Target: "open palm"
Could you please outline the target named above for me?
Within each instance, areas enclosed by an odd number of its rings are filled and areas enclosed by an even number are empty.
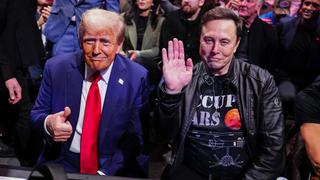
[[[163,79],[164,77],[166,91],[169,93],[177,93],[181,92],[182,88],[187,85],[190,81],[192,77],[192,72],[193,66],[191,58],[189,58],[185,62],[184,51],[183,42],[178,40],[179,39],[174,38],[173,41],[169,41],[168,44],[168,51],[164,48],[162,49],[163,69]]]

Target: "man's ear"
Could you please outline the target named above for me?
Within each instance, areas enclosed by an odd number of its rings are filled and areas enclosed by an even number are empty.
[[[238,47],[240,43],[241,37],[238,37],[237,40],[236,45],[234,49],[234,53],[233,51],[234,54],[236,52]]]
[[[120,44],[118,43],[117,51],[116,52],[118,53],[122,51],[123,44],[123,40]]]
[[[199,0],[199,5],[201,8],[204,4],[206,0]]]

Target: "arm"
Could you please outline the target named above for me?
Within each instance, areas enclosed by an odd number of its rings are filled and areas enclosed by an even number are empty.
[[[155,116],[154,125],[153,125],[156,135],[162,139],[169,140],[175,138],[178,131],[180,127],[180,122],[182,119],[182,103],[183,95],[182,90],[190,81],[192,77],[192,72],[193,66],[192,61],[189,57],[185,62],[184,53],[184,49],[182,41],[179,41],[176,39],[168,42],[168,54],[166,49],[162,49],[163,67],[163,77],[164,83],[160,87],[158,92],[159,104]]]
[[[72,127],[69,121],[67,121],[68,116],[72,113],[69,107],[67,107],[62,111],[52,114],[51,113],[52,110],[51,105],[52,83],[51,78],[51,74],[49,70],[48,65],[46,65],[42,82],[35,104],[31,112],[31,119],[32,127],[40,134],[45,137],[50,137],[47,135],[51,135],[50,139],[51,137],[55,141],[66,141],[71,135],[72,131]],[[48,130],[49,134],[45,131]]]
[[[262,90],[260,113],[260,124],[257,130],[258,140],[258,144],[256,157],[253,161],[252,166],[247,171],[245,175],[245,179],[275,179],[282,173],[284,166],[285,159],[284,138],[284,123],[283,119],[281,102],[279,97],[278,90],[276,86],[274,81],[268,73],[264,74],[269,77],[266,82]]]
[[[304,123],[301,127],[300,129],[301,135],[304,141],[308,156],[312,165],[313,165],[316,175],[320,177],[320,124],[312,123]]]
[[[180,8],[174,5],[168,0],[160,0],[159,5],[160,3],[160,7],[166,12],[164,13],[168,13],[179,9]]]
[[[120,13],[120,0],[106,0],[106,8],[108,11],[112,11],[115,12]]]

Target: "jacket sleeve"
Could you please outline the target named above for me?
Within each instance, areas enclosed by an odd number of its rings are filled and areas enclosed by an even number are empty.
[[[115,13],[120,13],[120,0],[106,0],[106,9],[110,11],[117,12]]]
[[[267,79],[262,89],[261,95],[262,103],[260,109],[260,116],[258,128],[257,133],[258,137],[257,141],[257,153],[256,157],[253,161],[252,166],[247,171],[245,175],[245,179],[250,180],[258,179],[273,180],[280,176],[284,168],[285,162],[284,135],[284,124],[282,111],[282,107],[277,88],[273,79],[269,74],[269,78]]]
[[[163,141],[167,142],[175,139],[176,138],[179,131],[182,119],[182,112],[183,102],[184,92],[177,94],[167,94],[165,91],[164,87],[164,83],[160,83],[160,85],[158,89],[158,99],[159,101],[154,115],[154,119],[153,126],[155,138],[161,141]]]

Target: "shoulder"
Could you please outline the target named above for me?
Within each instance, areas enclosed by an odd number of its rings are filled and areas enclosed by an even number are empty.
[[[130,77],[140,77],[145,76],[147,75],[147,71],[144,67],[137,63],[133,61],[122,55],[118,54],[117,54],[116,58],[117,64],[120,64],[127,72]]]
[[[49,59],[46,63],[46,68],[48,68],[52,70],[60,70],[68,68],[71,66],[77,66],[77,64],[81,61],[82,57],[82,52],[78,51],[80,52],[70,53],[64,54],[55,56]]]
[[[252,80],[260,83],[263,85],[264,85],[271,80],[273,80],[273,76],[266,70],[256,65],[250,64],[246,62],[244,62],[238,59],[233,59],[238,62],[240,70],[240,75],[246,76],[248,78]]]

